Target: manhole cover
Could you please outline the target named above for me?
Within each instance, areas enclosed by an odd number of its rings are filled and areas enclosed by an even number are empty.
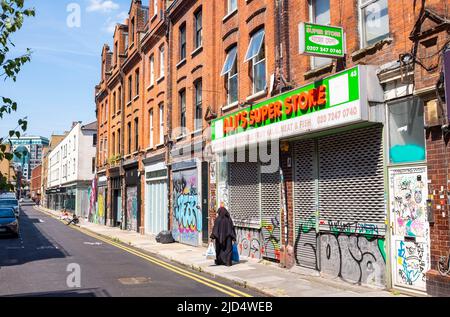
[[[126,285],[137,285],[148,284],[151,282],[151,278],[147,277],[132,277],[128,278],[120,278],[118,279],[121,284]]]

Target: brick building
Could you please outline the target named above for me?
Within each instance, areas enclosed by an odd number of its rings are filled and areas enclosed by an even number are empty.
[[[42,164],[41,164],[37,166],[31,171],[30,190],[30,198],[36,202],[40,202],[42,193],[41,191],[42,173]]]
[[[96,100],[99,122],[98,183],[107,197],[106,224],[113,225],[126,221],[122,228],[150,234],[169,228],[177,241],[193,245],[207,242],[219,203],[229,208],[236,226],[241,255],[279,261],[282,265],[353,283],[435,295],[448,293],[449,277],[440,276],[436,270],[440,258],[449,256],[447,143],[446,132],[440,128],[448,123],[442,86],[443,53],[449,40],[448,2],[444,0],[430,0],[407,5],[402,1],[380,0],[299,0],[149,1],[131,1],[130,16],[125,25],[116,26],[113,52],[105,45],[102,56],[102,81],[97,88]],[[335,59],[300,54],[300,22],[343,27],[346,55]],[[107,105],[118,104],[114,117]],[[125,41],[129,33],[134,42]],[[114,94],[122,99],[116,104]]]

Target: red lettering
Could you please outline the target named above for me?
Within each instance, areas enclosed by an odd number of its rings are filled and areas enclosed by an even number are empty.
[[[285,111],[286,115],[290,116],[293,110],[292,97],[287,97],[284,102],[285,107]]]
[[[318,98],[317,103],[318,105],[322,105],[326,104],[326,86],[323,85],[318,88]]]

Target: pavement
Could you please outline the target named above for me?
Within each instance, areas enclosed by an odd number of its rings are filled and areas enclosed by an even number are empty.
[[[13,238],[5,235],[0,237],[0,297],[166,297],[212,297],[217,298],[251,296],[265,296],[259,292],[243,288],[231,282],[202,273],[157,259],[128,246],[108,241],[88,231],[72,226],[68,226],[51,215],[37,210],[32,206],[22,206],[22,212],[20,216],[20,238]]]
[[[251,290],[256,290],[268,296],[285,297],[392,297],[405,296],[398,293],[369,287],[350,284],[338,279],[325,278],[311,272],[302,270],[295,266],[290,270],[280,267],[275,263],[264,260],[241,258],[241,262],[230,267],[216,266],[213,260],[206,260],[206,247],[194,247],[178,243],[168,244],[160,244],[156,242],[154,237],[137,233],[91,223],[81,219],[79,226],[94,233],[126,244],[200,272],[206,273],[213,277],[218,277]],[[60,212],[40,207],[35,207],[44,212],[50,213],[56,217],[60,217]]]

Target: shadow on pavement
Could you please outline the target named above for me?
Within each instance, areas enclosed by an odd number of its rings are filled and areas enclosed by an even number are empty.
[[[69,256],[57,243],[43,233],[38,227],[41,222],[38,217],[22,212],[19,219],[20,229],[20,238],[14,238],[10,236],[0,236],[0,268],[4,267],[24,264],[30,262],[49,259],[62,258]]]
[[[4,296],[2,297],[111,297],[107,290],[94,288],[95,289],[86,289],[66,290],[46,292],[31,293],[15,294]]]

